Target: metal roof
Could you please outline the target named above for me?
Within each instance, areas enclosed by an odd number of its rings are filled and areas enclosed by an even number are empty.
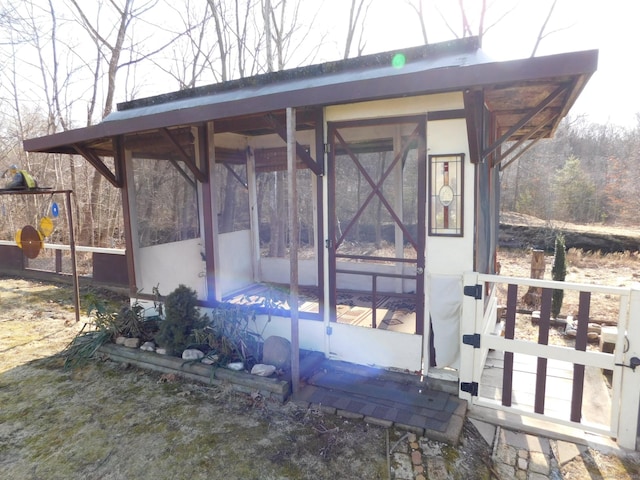
[[[492,61],[482,52],[476,37],[453,41],[288,70],[136,100],[118,105],[118,109],[96,125],[25,140],[24,147],[26,151],[61,153],[92,152],[96,155],[112,155],[114,146],[111,138],[122,135],[142,137],[164,128],[187,127],[209,121],[225,121],[233,119],[238,131],[248,127],[256,117],[294,107],[302,110],[337,104],[456,91],[482,93],[480,101],[492,114],[498,136],[506,135],[505,140],[537,139],[551,136],[597,66],[597,51],[586,51],[500,62]],[[392,61],[397,53],[402,53],[407,61],[400,65]]]

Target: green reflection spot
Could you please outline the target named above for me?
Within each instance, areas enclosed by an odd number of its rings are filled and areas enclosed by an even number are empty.
[[[395,68],[401,68],[405,65],[406,61],[406,57],[402,53],[399,53],[395,54],[392,60],[392,66]]]

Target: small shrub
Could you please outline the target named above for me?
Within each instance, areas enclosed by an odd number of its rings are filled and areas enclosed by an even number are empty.
[[[197,306],[197,296],[194,290],[184,285],[179,285],[176,289],[167,296],[164,302],[164,310],[165,318],[160,324],[158,333],[155,336],[156,343],[167,350],[170,354],[179,354],[195,341],[193,334],[194,330],[204,328],[208,320],[206,315],[200,316]]]
[[[236,361],[242,361],[248,370],[262,359],[262,348],[264,341],[261,334],[250,328],[250,323],[255,321],[255,313],[248,308],[223,304],[221,304],[211,311],[212,319],[211,323],[204,328],[194,332],[196,343],[206,343],[209,347],[218,357],[218,363],[223,365]]]
[[[61,351],[58,355],[64,358],[64,369],[68,369],[83,365],[89,360],[102,345],[113,339],[118,335],[117,320],[118,316],[114,310],[110,308],[109,304],[97,295],[92,293],[84,297],[87,304],[87,314],[93,317],[93,321],[84,325],[82,329],[62,352]],[[94,328],[87,330],[88,326]]]

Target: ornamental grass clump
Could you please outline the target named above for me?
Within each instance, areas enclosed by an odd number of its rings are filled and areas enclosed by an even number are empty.
[[[159,331],[155,336],[155,340],[157,344],[166,349],[168,353],[175,355],[180,355],[188,346],[194,342],[194,338],[193,334],[194,330],[201,329],[208,324],[208,317],[199,313],[197,306],[197,296],[194,290],[182,284],[167,296],[164,302],[164,312],[165,316],[164,320],[160,322]]]
[[[552,269],[552,279],[555,281],[564,281],[567,273],[566,250],[564,235],[558,234],[555,241],[555,246],[554,259]],[[551,313],[553,318],[557,318],[560,313],[564,297],[564,290],[554,289],[552,295]]]

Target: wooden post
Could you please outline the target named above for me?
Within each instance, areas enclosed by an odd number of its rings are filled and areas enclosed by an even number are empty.
[[[69,237],[72,271],[74,294],[74,302],[76,323],[80,321],[79,285],[78,273],[77,273],[76,250],[74,231],[73,217],[72,212],[71,191],[65,191],[65,199],[69,229]]]
[[[295,136],[296,124],[296,114],[295,109],[288,107],[286,111],[287,135],[287,155],[288,189],[289,235],[290,281],[290,298],[289,302],[291,317],[291,369],[292,391],[295,395],[299,390],[300,367],[299,362],[299,323],[298,300],[298,227],[297,169],[296,140]]]
[[[545,258],[543,250],[533,249],[531,259],[531,272],[530,277],[533,279],[544,279],[545,269]],[[540,308],[541,288],[529,287],[528,291],[523,297],[523,303],[534,308],[538,309]]]

